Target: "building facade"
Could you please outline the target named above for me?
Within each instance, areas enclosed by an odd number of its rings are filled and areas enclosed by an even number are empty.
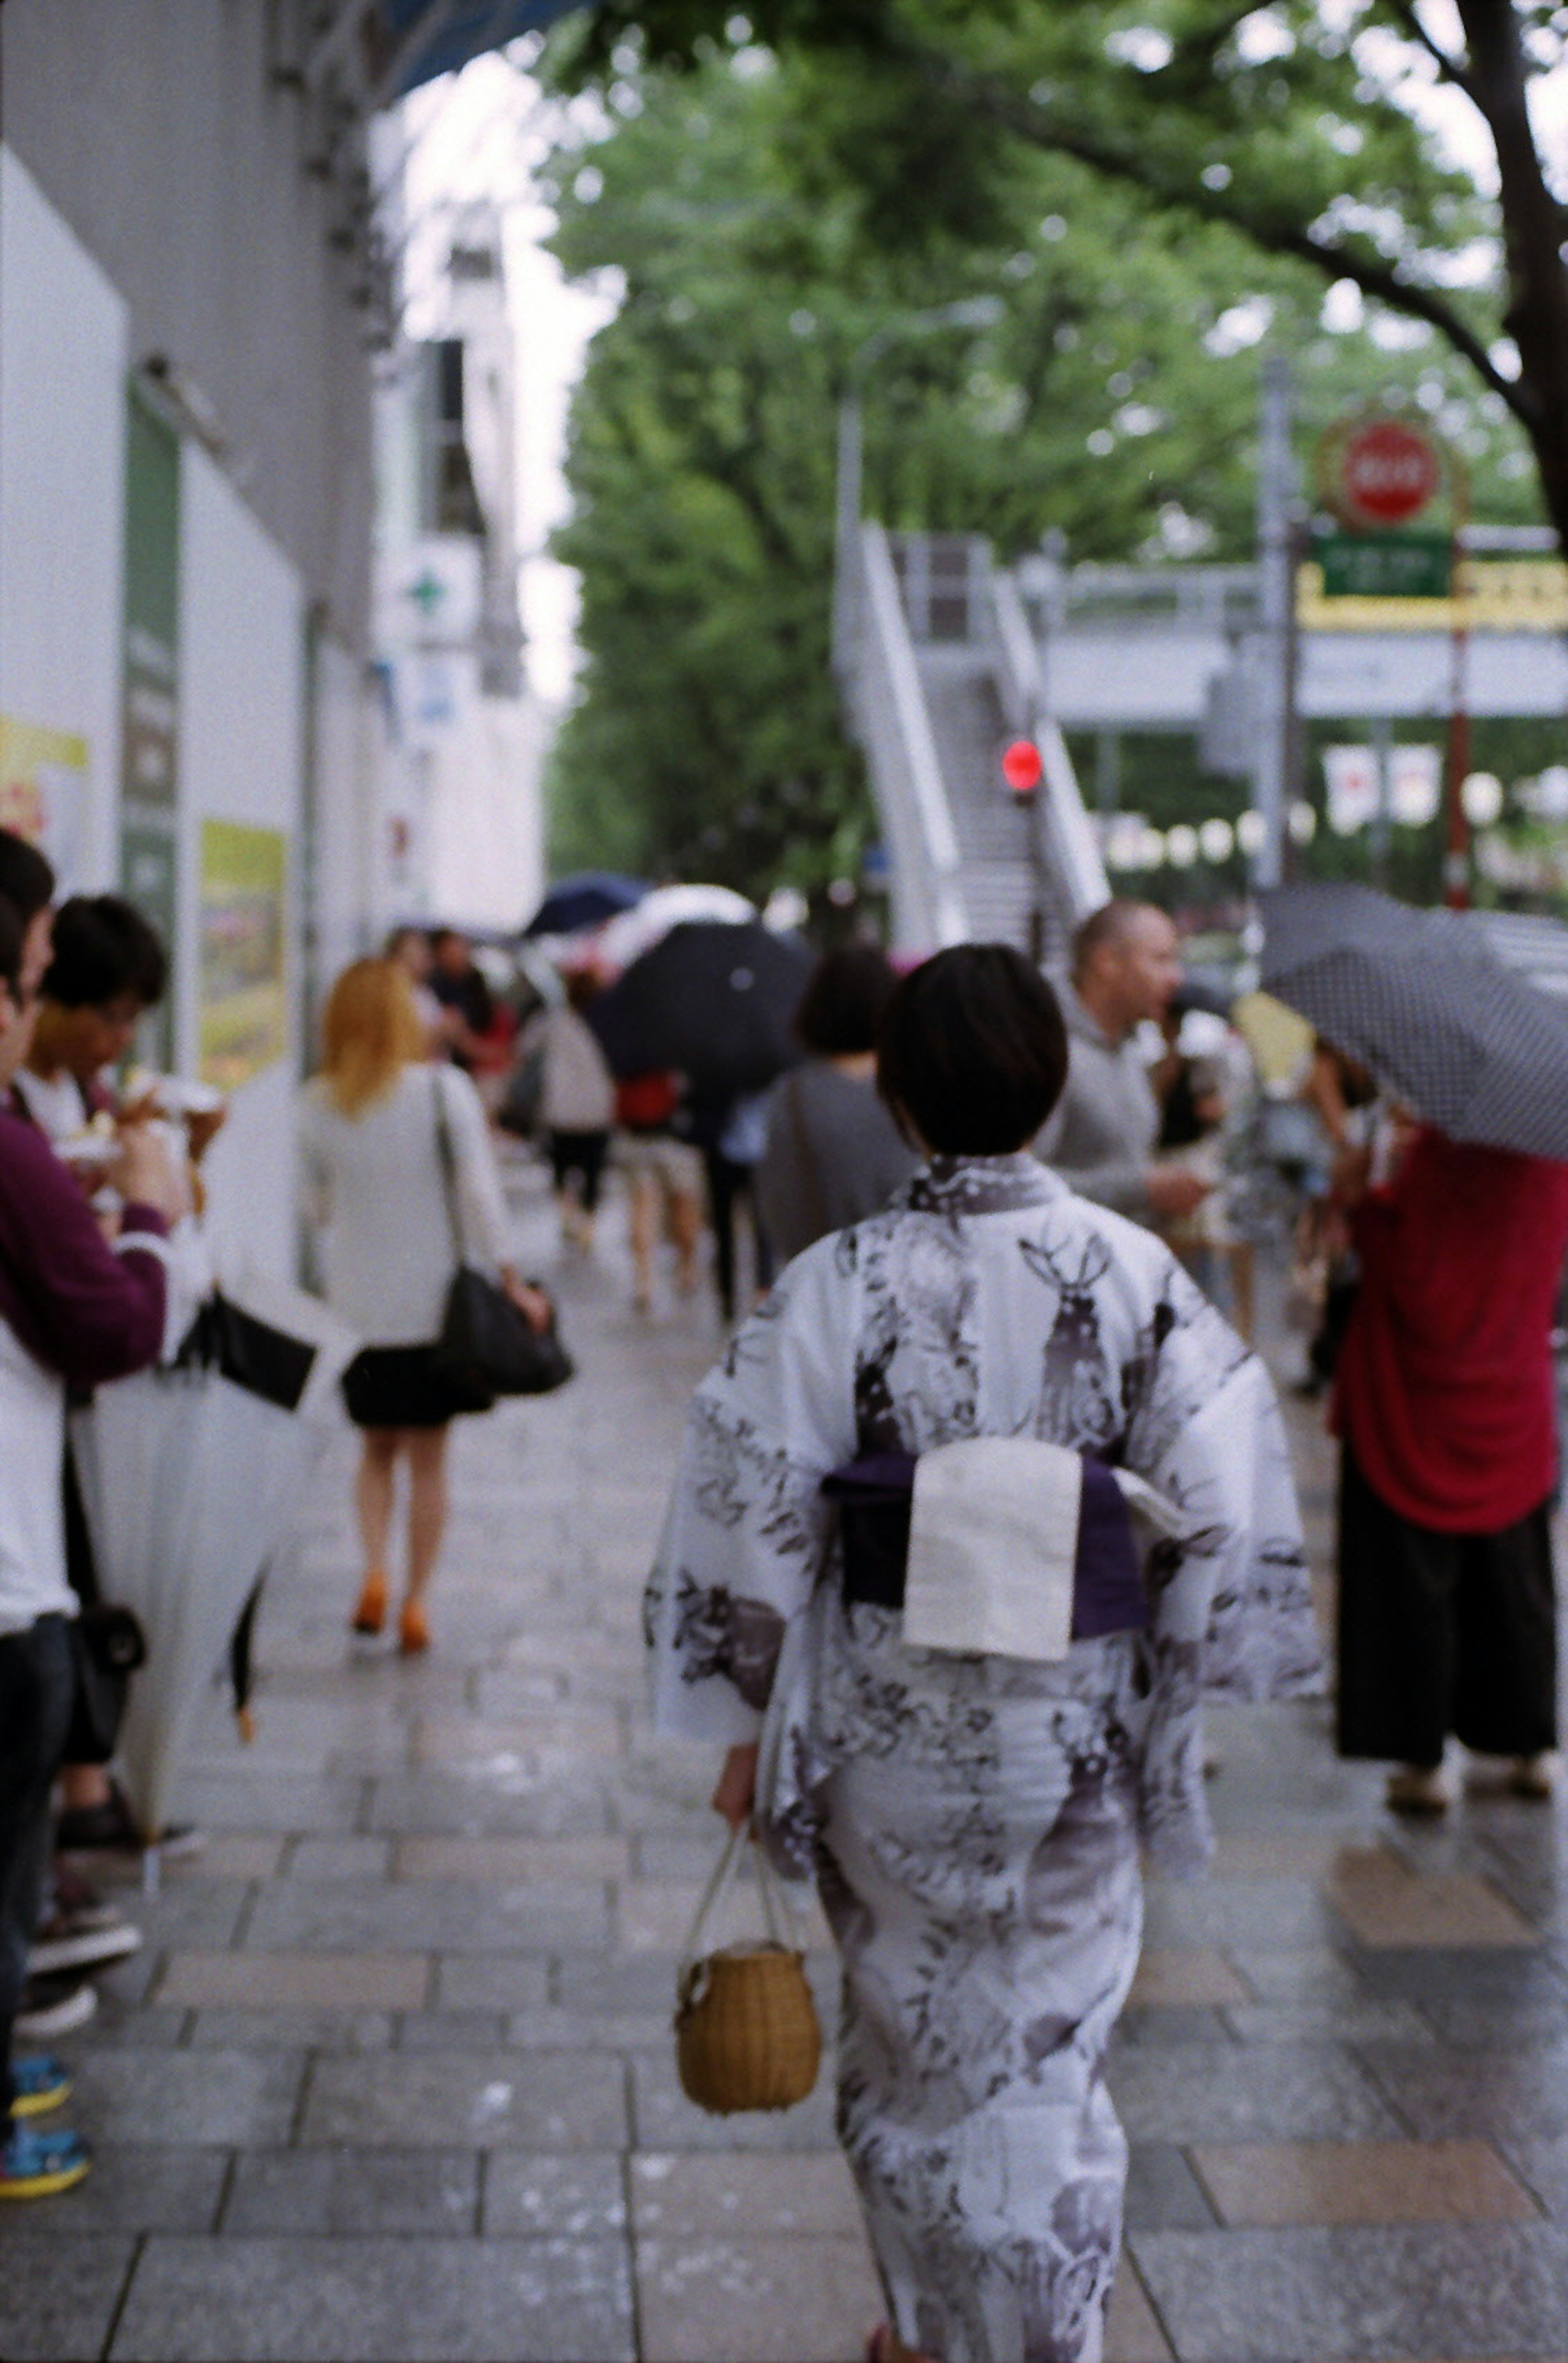
[[[369,660],[373,503],[373,366],[392,326],[363,119],[308,78],[289,41],[296,11],[259,0],[144,0],[116,9],[93,0],[9,0],[0,14],[0,818],[46,842],[68,891],[121,887],[168,936],[173,981],[156,1055],[228,1088],[232,1115],[210,1155],[210,1217],[221,1253],[289,1270],[294,1262],[292,1102],[324,979],[378,933],[391,908],[381,794],[384,721]]]

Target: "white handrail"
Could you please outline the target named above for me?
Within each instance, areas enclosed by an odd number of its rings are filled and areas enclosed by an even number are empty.
[[[916,909],[905,911],[908,932],[926,935],[938,948],[966,940],[969,931],[959,876],[960,855],[923,691],[885,532],[874,523],[863,525],[859,539],[862,724],[871,762],[873,784],[888,834],[895,838],[895,870],[913,867],[920,882]],[[914,858],[901,866],[895,856],[901,853]]]
[[[1013,573],[1000,571],[991,576],[991,600],[998,660],[998,683],[1008,727],[1033,739],[1042,760],[1041,800],[1046,852],[1073,926],[1110,899],[1110,888],[1097,840],[1086,813],[1062,733],[1048,713],[1046,675]]]

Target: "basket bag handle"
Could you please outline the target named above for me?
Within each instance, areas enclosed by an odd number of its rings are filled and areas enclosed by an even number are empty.
[[[749,1826],[740,1823],[728,1833],[700,1899],[679,1963],[676,1990],[683,2005],[700,1996],[704,1964],[701,1948],[707,1925],[728,1896],[737,1876],[746,1845],[754,1843]],[[756,1853],[759,1889],[769,1941],[782,1950],[797,1954],[804,1950],[796,1911],[764,1849],[757,1845]]]

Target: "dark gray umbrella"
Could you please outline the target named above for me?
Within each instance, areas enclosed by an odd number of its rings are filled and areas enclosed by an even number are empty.
[[[717,1100],[763,1088],[798,1056],[789,1028],[814,960],[798,937],[773,934],[757,923],[690,922],[676,926],[593,1002],[586,1015],[615,1075],[625,1078],[657,1070],[675,1070],[685,1075],[692,1096]]]
[[[1475,914],[1413,909],[1356,883],[1284,887],[1261,898],[1265,936],[1261,985],[1309,1020],[1336,1047],[1358,1059],[1428,1122],[1456,1140],[1568,1160],[1568,1012],[1496,957]]]

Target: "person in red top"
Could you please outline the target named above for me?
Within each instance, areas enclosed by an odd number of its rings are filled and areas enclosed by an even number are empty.
[[[1367,1152],[1351,1152],[1340,1171],[1362,1274],[1339,1357],[1331,1422],[1342,1443],[1339,1521],[1339,1753],[1396,1761],[1388,1803],[1406,1811],[1441,1811],[1452,1799],[1441,1765],[1449,1734],[1477,1752],[1513,1758],[1512,1785],[1524,1795],[1550,1794],[1557,1744],[1555,1601],[1548,1514],[1557,1477],[1556,1408],[1551,1332],[1568,1237],[1568,1165],[1455,1141],[1427,1127],[1416,1130],[1390,1183],[1367,1187]]]

